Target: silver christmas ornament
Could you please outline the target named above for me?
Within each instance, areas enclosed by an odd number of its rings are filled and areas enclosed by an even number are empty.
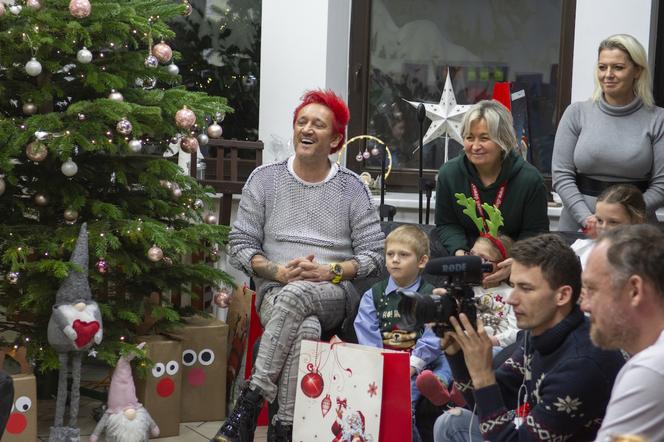
[[[169,75],[176,76],[179,74],[179,67],[173,63],[172,63],[168,65],[166,70]]]
[[[142,149],[142,141],[138,139],[132,139],[128,144],[129,149],[133,152],[136,153],[140,152]]]
[[[77,61],[83,64],[87,64],[91,62],[93,57],[93,54],[85,47],[84,47],[77,52]]]
[[[371,155],[376,156],[377,156],[380,154],[380,150],[376,147],[373,147],[371,150]]]
[[[217,112],[216,111],[214,120],[216,123],[220,123],[223,122],[225,118],[225,114],[221,112]]]
[[[360,153],[358,153],[355,158],[357,162],[362,162],[363,160],[363,155]]]
[[[39,206],[46,206],[48,203],[49,202],[47,197],[44,194],[38,193],[34,196],[34,202]]]
[[[137,87],[141,87],[146,90],[149,90],[155,87],[156,83],[156,79],[152,77],[148,77],[144,78],[138,78],[135,80],[135,84]]]
[[[170,190],[173,188],[174,184],[173,182],[165,180],[160,180],[160,185],[164,188],[168,190]]]
[[[362,155],[364,159],[369,159],[371,155],[369,151],[365,150]]]
[[[14,285],[17,284],[18,280],[20,275],[19,272],[9,272],[6,278],[9,283],[10,284]]]
[[[207,128],[207,135],[211,138],[219,138],[221,137],[223,133],[222,127],[216,122],[212,124]]]
[[[120,134],[124,135],[128,135],[132,132],[133,127],[130,121],[125,118],[123,118],[117,123],[116,128],[116,129]]]
[[[40,62],[36,60],[37,59],[33,57],[31,60],[26,63],[25,68],[26,73],[31,76],[35,77],[41,74],[42,70],[42,66]]]
[[[215,215],[211,214],[207,214],[204,218],[204,222],[208,224],[217,224],[217,218]]]
[[[187,1],[186,0],[182,2],[186,7],[185,11],[183,12],[183,16],[188,16],[192,13],[193,9],[192,5]]]
[[[108,97],[108,99],[120,102],[124,100],[124,99],[123,95],[119,92],[113,89],[112,89]]]
[[[78,171],[78,167],[76,163],[71,160],[73,159],[69,158],[61,165],[61,171],[65,176],[70,177],[74,176]]]
[[[198,210],[202,209],[204,206],[204,202],[200,199],[196,199],[193,204],[193,207]]]
[[[86,115],[82,113],[78,113],[78,115],[77,116],[79,121],[85,121],[86,119]]]
[[[148,251],[147,254],[149,260],[153,262],[157,262],[161,260],[163,257],[163,250],[154,244]]]
[[[31,102],[27,102],[23,104],[22,109],[23,113],[26,115],[34,115],[38,110],[37,106],[33,103]]]
[[[200,133],[197,138],[199,143],[199,145],[205,146],[206,145],[209,143],[209,136],[204,133]]]
[[[144,64],[146,68],[154,69],[155,68],[159,65],[159,60],[154,55],[150,55],[145,58]]]

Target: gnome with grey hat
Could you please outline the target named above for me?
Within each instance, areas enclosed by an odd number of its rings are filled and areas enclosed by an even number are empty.
[[[70,262],[76,265],[61,285],[57,293],[47,331],[49,344],[58,352],[60,368],[54,425],[50,430],[49,442],[75,442],[80,440],[80,431],[77,427],[80,394],[81,362],[83,353],[102,341],[102,317],[97,303],[92,300],[88,277],[88,246],[87,225],[82,224],[80,231]],[[68,366],[70,355],[72,362],[72,381],[70,403],[70,415],[68,427],[63,424],[67,397],[67,388]]]

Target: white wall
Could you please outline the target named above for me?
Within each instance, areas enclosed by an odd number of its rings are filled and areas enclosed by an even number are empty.
[[[350,24],[350,0],[263,0],[262,9],[261,64],[259,120],[259,139],[265,142],[264,163],[287,158],[292,152],[292,113],[304,91],[308,89],[329,88],[347,100],[348,55]]]
[[[586,100],[591,96],[594,86],[593,78],[597,57],[597,49],[600,42],[608,36],[619,33],[631,34],[640,41],[648,53],[652,68],[654,57],[656,37],[658,0],[578,0],[576,4],[576,16],[572,84],[572,102]]]

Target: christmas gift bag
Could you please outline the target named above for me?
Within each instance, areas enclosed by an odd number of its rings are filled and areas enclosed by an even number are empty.
[[[36,378],[31,372],[31,368],[26,358],[26,347],[10,348],[0,348],[0,368],[3,368],[5,354],[16,360],[21,366],[21,373],[12,375],[14,390],[13,404],[1,442],[32,442],[37,440],[37,407]]]
[[[226,413],[226,390],[228,325],[216,319],[198,316],[183,318],[184,325],[169,335],[182,342],[182,382],[181,405],[181,422],[215,421],[224,420]]]
[[[333,344],[306,340],[302,342],[300,358],[294,418],[293,441],[302,442],[317,440],[331,440],[335,442],[379,442],[379,433],[383,384],[383,358],[381,349],[337,343]]]
[[[255,292],[251,290],[245,285],[239,286],[235,289],[231,298],[226,321],[229,327],[227,355],[227,376],[226,383],[228,408],[231,409],[244,381],[244,373],[240,373],[241,368],[243,368],[242,362],[247,352],[247,348],[252,306],[252,302],[255,296]]]
[[[147,342],[144,348],[149,359],[155,364],[147,373],[145,377],[141,377],[136,372],[133,376],[138,399],[150,413],[160,430],[160,437],[178,436],[180,429],[182,378],[182,345],[180,341],[174,340],[158,335],[136,337],[137,342]]]

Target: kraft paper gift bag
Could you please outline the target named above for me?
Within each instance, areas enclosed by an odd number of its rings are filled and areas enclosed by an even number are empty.
[[[301,349],[294,416],[293,441],[300,442],[309,442],[314,440],[340,442],[378,442],[380,425],[383,384],[383,358],[381,349],[337,343],[333,344],[306,340],[302,344]]]
[[[37,417],[37,405],[36,378],[31,372],[31,367],[26,358],[27,348],[20,346],[16,348],[0,348],[0,369],[3,368],[5,355],[9,356],[16,360],[20,366],[20,373],[12,375],[14,390],[13,406],[9,416],[1,442],[33,442],[37,440],[37,432],[38,428]]]

